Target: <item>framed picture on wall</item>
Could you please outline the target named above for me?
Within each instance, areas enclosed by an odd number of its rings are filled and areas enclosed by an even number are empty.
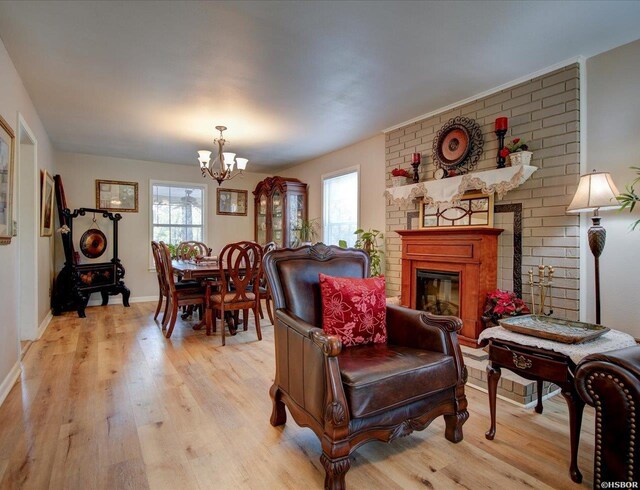
[[[420,206],[420,228],[447,227],[471,227],[475,226],[480,227],[489,227],[493,226],[493,213],[494,203],[493,194],[487,195],[477,192],[468,192],[455,204],[435,206],[423,201]]]
[[[132,182],[105,180],[96,180],[96,208],[110,211],[123,212],[138,212],[138,182]]]
[[[13,235],[13,209],[15,142],[15,135],[12,129],[4,119],[0,116],[0,245],[5,245],[10,243]]]
[[[217,215],[247,216],[248,191],[244,190],[227,189],[217,188]]]
[[[45,170],[41,172],[41,210],[40,233],[40,237],[49,237],[53,235],[54,217],[54,178]]]

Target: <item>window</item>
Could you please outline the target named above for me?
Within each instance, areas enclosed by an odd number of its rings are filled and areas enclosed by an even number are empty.
[[[182,183],[151,181],[151,200],[150,204],[151,212],[151,239],[155,241],[163,241],[168,244],[176,245],[181,242],[190,240],[205,241],[206,233],[206,186]]]
[[[351,248],[355,243],[356,237],[353,233],[358,229],[359,213],[359,168],[352,168],[337,174],[331,174],[323,177],[323,229],[324,243],[336,246],[340,240],[345,240]]]

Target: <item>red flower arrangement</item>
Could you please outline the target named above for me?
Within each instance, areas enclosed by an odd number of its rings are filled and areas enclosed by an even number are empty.
[[[491,320],[496,325],[499,319],[508,316],[517,316],[531,313],[529,309],[522,299],[518,298],[513,292],[497,289],[488,293],[485,305],[484,316]]]
[[[411,175],[407,170],[398,168],[396,168],[391,171],[392,176],[395,177],[407,177],[407,178],[411,177]]]
[[[509,154],[522,151],[528,151],[528,145],[523,141],[519,138],[514,138],[512,141],[500,150],[499,155],[505,159]]]

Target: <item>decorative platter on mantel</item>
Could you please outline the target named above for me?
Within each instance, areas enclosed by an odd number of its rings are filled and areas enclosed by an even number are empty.
[[[589,341],[599,337],[610,330],[609,328],[601,325],[566,320],[550,317],[534,315],[524,315],[499,320],[500,325],[505,329],[519,333],[536,337],[569,344],[575,344]]]

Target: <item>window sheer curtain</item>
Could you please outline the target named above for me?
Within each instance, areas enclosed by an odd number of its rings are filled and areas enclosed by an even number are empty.
[[[345,240],[350,248],[355,245],[356,237],[353,233],[358,229],[359,203],[359,185],[358,170],[353,170],[342,174],[323,178],[323,242],[330,245],[338,245],[340,240]]]

